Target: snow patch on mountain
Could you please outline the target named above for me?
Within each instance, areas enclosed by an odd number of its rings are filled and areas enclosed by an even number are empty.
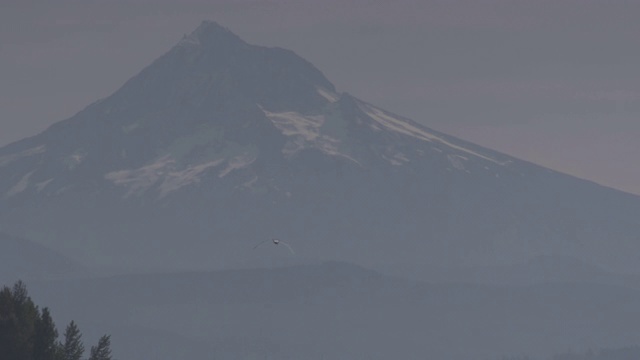
[[[505,165],[509,162],[502,162],[498,160],[450,142],[420,127],[402,119],[400,119],[380,109],[366,103],[362,103],[361,108],[369,117],[385,128],[401,134],[413,137],[424,141],[442,144],[452,149],[463,152],[488,161],[501,165]]]
[[[223,163],[225,159],[219,159],[194,166],[191,166],[184,170],[180,171],[172,171],[166,174],[160,187],[160,196],[161,198],[167,195],[167,194],[180,188],[188,185],[200,182],[200,175],[210,168],[215,167]]]
[[[140,122],[134,122],[134,123],[124,126],[121,128],[122,130],[125,134],[129,134],[141,127],[141,126]]]
[[[36,183],[35,185],[37,192],[41,192],[46,186],[54,180],[54,178],[51,178],[42,182]]]
[[[32,156],[38,154],[43,153],[47,150],[44,144],[39,146],[35,147],[16,153],[2,156],[0,156],[0,167],[7,165],[10,163],[25,157]]]
[[[254,176],[252,179],[245,182],[240,185],[240,187],[242,187],[250,189],[254,189],[254,185],[256,184],[258,180],[258,176]]]
[[[105,179],[113,182],[114,184],[128,188],[128,192],[123,196],[126,198],[134,194],[139,195],[158,184],[159,196],[161,198],[172,192],[185,186],[197,183],[201,181],[201,177],[207,170],[217,167],[225,162],[224,158],[218,159],[195,165],[191,165],[184,169],[180,170],[175,169],[176,165],[176,160],[172,157],[168,155],[162,157],[154,162],[137,169],[129,170],[122,170],[111,172],[105,175]],[[237,168],[240,168],[250,163],[245,159],[234,158],[229,161],[229,165],[222,172],[225,174]]]
[[[267,118],[281,131],[283,135],[290,137],[289,141],[285,145],[282,152],[286,157],[290,157],[302,150],[306,148],[314,148],[319,150],[328,155],[341,157],[362,166],[359,161],[341,148],[343,141],[322,131],[324,130],[329,131],[326,127],[328,118],[324,115],[304,115],[297,112],[290,111],[286,112],[272,112],[262,109]],[[334,123],[331,127],[336,127]]]
[[[450,154],[449,155],[448,153],[447,158],[450,164],[456,169],[461,170],[465,170],[465,167],[463,161],[467,161],[469,159],[462,156]]]
[[[175,160],[169,156],[164,156],[153,163],[137,169],[129,170],[121,170],[107,173],[104,178],[111,181],[115,184],[127,187],[129,190],[124,197],[126,198],[133,194],[139,194],[145,191],[152,186],[162,177],[163,177],[170,168],[175,162]]]
[[[7,198],[18,194],[22,192],[28,188],[29,183],[29,179],[34,172],[35,170],[26,174],[9,190],[6,194]]]
[[[227,167],[219,173],[218,177],[221,178],[227,175],[231,172],[235,170],[243,168],[253,163],[257,158],[256,154],[246,153],[229,159],[227,163]]]
[[[222,158],[195,165],[190,165],[186,169],[178,170],[176,168],[177,161],[171,156],[165,156],[150,164],[137,169],[113,171],[105,175],[105,179],[110,181],[117,185],[127,188],[128,190],[124,197],[126,198],[132,195],[139,195],[158,184],[159,197],[162,198],[175,191],[185,186],[195,184],[200,182],[203,174],[210,169],[218,167],[226,163],[226,166],[219,172],[218,177],[222,178],[235,170],[240,169],[252,164],[257,159],[257,155],[250,152],[247,152],[228,159]]]
[[[394,154],[394,158],[402,162],[408,162],[410,161],[408,157],[404,154],[401,152],[396,152],[398,153]]]
[[[403,163],[394,158],[391,158],[385,155],[382,155],[383,159],[387,160],[391,165],[395,166],[399,166],[403,165]]]
[[[410,160],[406,155],[401,152],[396,152],[389,160],[392,165],[396,165],[397,166],[403,165],[406,163],[410,162]]]
[[[293,111],[277,113],[262,109],[269,120],[286,136],[291,137],[283,149],[283,154],[290,157],[304,148],[313,147],[318,149],[329,155],[342,156],[357,162],[356,160],[339,150],[340,140],[326,134],[322,133],[322,127],[325,123],[326,119],[324,115],[304,115]]]
[[[321,135],[319,130],[324,122],[324,115],[303,115],[294,111],[275,113],[263,109],[264,113],[281,132],[286,136],[299,136],[308,141],[313,141]]]
[[[64,160],[69,170],[72,170],[82,163],[82,162],[87,155],[86,152],[79,150],[81,149],[77,150]]]
[[[338,94],[335,93],[330,91],[323,88],[317,88],[317,91],[319,95],[320,95],[332,103],[336,102],[340,99],[339,98]]]
[[[364,105],[364,109],[363,109],[368,116],[384,127],[395,132],[400,133],[417,138],[427,141],[433,141],[433,136],[427,132],[415,126],[387,114],[382,110],[369,105]]]
[[[199,183],[206,172],[214,168],[219,168],[218,177],[222,178],[233,171],[251,165],[258,157],[257,149],[252,146],[241,146],[232,142],[227,142],[222,150],[209,151],[208,155],[196,162],[189,162],[184,159],[190,154],[196,144],[204,144],[208,143],[200,137],[207,138],[212,134],[204,132],[194,136],[181,138],[170,146],[166,154],[148,164],[136,169],[126,169],[109,172],[103,177],[110,182],[127,189],[124,199],[132,195],[139,195],[154,187],[159,193],[159,198],[163,198],[172,192],[189,185]]]

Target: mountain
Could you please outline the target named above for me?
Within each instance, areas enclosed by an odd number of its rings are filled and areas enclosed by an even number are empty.
[[[552,354],[572,349],[578,351],[594,348],[630,346],[637,343],[640,333],[640,315],[637,310],[640,290],[623,286],[589,283],[540,284],[507,288],[466,284],[431,284],[398,279],[346,263],[329,262],[320,264],[265,269],[250,269],[170,274],[125,275],[101,278],[34,282],[29,285],[33,297],[50,305],[54,315],[61,325],[74,319],[83,331],[85,342],[92,342],[104,332],[111,333],[115,359],[151,358],[160,360],[181,358],[266,359],[474,359],[497,359],[506,354],[528,354],[544,360]]]
[[[58,278],[76,275],[80,273],[86,273],[85,267],[48,248],[28,240],[3,233],[0,232],[0,286],[11,284],[19,279],[24,280],[50,278]]]
[[[332,259],[376,267],[409,266],[415,274],[430,267],[503,266],[526,263],[537,257],[574,258],[609,271],[639,272],[640,198],[537,166],[447,135],[374,106],[347,93],[340,93],[316,67],[289,50],[250,45],[215,22],[205,22],[111,95],[37,135],[0,148],[0,229],[27,237],[83,263],[119,269],[208,269]],[[278,236],[296,250],[294,257],[283,247],[252,248],[258,241]]]

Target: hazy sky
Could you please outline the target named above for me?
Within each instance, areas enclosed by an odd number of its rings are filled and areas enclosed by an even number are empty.
[[[71,116],[90,103],[108,95],[206,19],[217,21],[251,43],[289,48],[315,64],[341,90],[437,129],[548,167],[640,194],[640,61],[640,1],[606,0],[443,0],[439,1],[409,0],[315,0],[229,1],[111,0],[57,1],[0,0],[0,146],[40,132],[52,123]]]

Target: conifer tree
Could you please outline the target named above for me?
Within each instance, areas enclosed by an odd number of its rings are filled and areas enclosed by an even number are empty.
[[[58,334],[48,308],[44,307],[42,311],[42,314],[36,319],[34,336],[33,355],[34,360],[57,360],[58,350],[57,340]]]
[[[15,308],[15,303],[11,289],[5,286],[0,291],[0,351],[5,359],[17,359],[19,355],[16,346],[17,341],[16,339],[19,332],[18,323],[18,319]]]
[[[40,315],[39,310],[28,295],[26,287],[23,281],[19,281],[14,284],[11,292],[13,303],[14,316],[16,320],[15,325],[16,325],[15,332],[12,337],[14,350],[16,354],[16,360],[33,360],[34,346],[35,327]]]
[[[103,335],[99,340],[97,346],[92,346],[90,352],[90,356],[89,360],[111,360],[110,339],[110,335]]]
[[[65,330],[64,337],[64,344],[62,344],[62,360],[81,360],[85,350],[83,343],[81,339],[82,336],[78,327],[73,320],[68,325]]]
[[[12,288],[5,286],[0,289],[0,360],[81,360],[85,351],[81,338],[81,333],[73,320],[66,328],[64,343],[58,342],[58,333],[48,308],[39,309],[28,295],[25,284],[19,280]],[[91,360],[111,360],[110,336],[104,335],[99,341],[97,346],[91,348]]]

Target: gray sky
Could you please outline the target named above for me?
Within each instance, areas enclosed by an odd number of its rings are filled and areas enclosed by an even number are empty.
[[[92,102],[108,95],[206,19],[217,21],[251,43],[290,48],[322,70],[338,89],[437,129],[539,164],[640,195],[640,140],[640,20],[640,1],[606,0],[444,0],[438,1],[388,0],[270,0],[203,1],[193,0],[110,0],[58,1],[0,0],[0,146],[39,132],[54,122],[67,118]]]

